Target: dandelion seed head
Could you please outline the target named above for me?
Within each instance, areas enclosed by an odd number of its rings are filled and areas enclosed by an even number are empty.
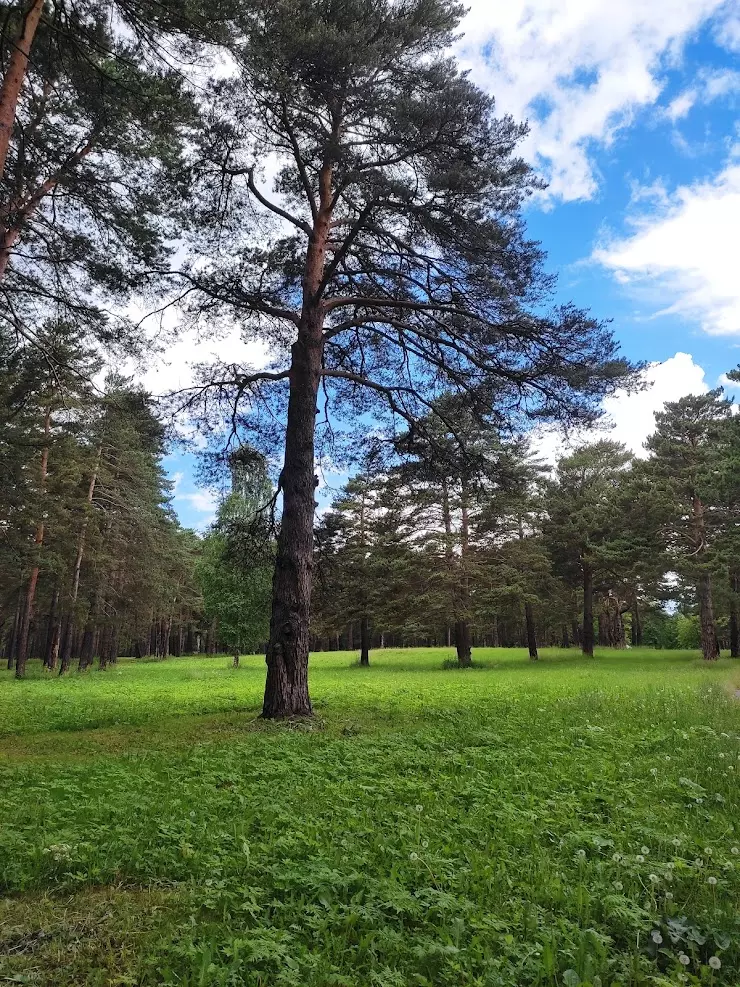
[[[680,953],[678,957],[680,963],[685,966],[688,966],[690,962],[690,958],[684,953]]]
[[[636,857],[636,861],[639,863],[644,863],[645,859],[643,855],[639,853]]]
[[[719,970],[721,967],[721,963],[720,959],[716,956],[711,956],[708,961],[710,967],[714,970]]]
[[[717,878],[713,876],[711,876],[707,878],[707,883],[712,886],[716,886],[717,882]]]
[[[655,929],[651,934],[651,938],[656,944],[660,944],[663,942],[663,938],[660,932]]]

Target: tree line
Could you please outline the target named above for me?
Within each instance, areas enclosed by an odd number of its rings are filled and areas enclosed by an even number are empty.
[[[99,388],[93,383],[103,367],[100,358],[85,347],[78,329],[56,322],[38,331],[39,345],[5,343],[0,378],[0,469],[4,478],[0,499],[0,527],[3,549],[0,565],[0,640],[8,666],[22,679],[29,657],[41,659],[48,670],[65,673],[74,662],[82,672],[96,661],[102,670],[121,654],[141,658],[241,649],[250,650],[265,641],[270,539],[253,525],[254,512],[271,491],[259,456],[248,467],[232,456],[233,490],[220,508],[219,517],[204,537],[180,526],[171,505],[172,487],[161,462],[166,450],[165,431],[150,397],[130,380],[109,373]]]
[[[740,569],[737,538],[740,527],[740,481],[738,475],[740,421],[720,389],[666,404],[646,445],[646,456],[638,458],[608,437],[576,448],[550,468],[533,454],[531,438],[477,428],[470,417],[456,415],[457,436],[438,428],[431,440],[402,436],[389,454],[374,451],[320,520],[316,535],[317,578],[313,598],[312,630],[315,648],[359,645],[361,663],[368,664],[370,644],[409,643],[455,645],[459,666],[471,665],[471,646],[525,646],[536,661],[539,645],[581,648],[585,655],[593,655],[594,646],[622,648],[631,645],[700,647],[705,660],[719,658],[720,644],[739,658]]]

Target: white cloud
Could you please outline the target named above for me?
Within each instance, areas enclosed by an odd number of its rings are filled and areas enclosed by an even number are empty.
[[[604,439],[621,442],[637,456],[645,456],[644,443],[655,427],[655,413],[661,410],[666,402],[671,402],[689,394],[702,394],[709,390],[703,368],[694,362],[690,354],[679,352],[663,362],[649,364],[644,373],[644,380],[648,386],[645,390],[635,393],[620,392],[605,400],[603,406],[607,416],[604,424],[611,428],[590,429],[571,435],[566,443],[561,434],[554,430],[545,430],[538,435],[534,444],[537,454],[550,463],[567,454],[579,445]]]
[[[153,394],[160,395],[188,387],[194,382],[193,365],[218,360],[253,367],[264,367],[268,360],[267,347],[256,342],[244,343],[240,337],[239,330],[235,327],[230,333],[216,337],[192,328],[180,329],[176,337],[164,352],[152,358],[141,376],[141,383]]]
[[[532,133],[525,151],[550,179],[550,196],[568,201],[593,197],[599,183],[590,154],[595,143],[608,146],[622,128],[627,127],[637,112],[656,103],[663,89],[665,68],[679,60],[683,48],[697,30],[723,9],[723,0],[537,0],[526,0],[522,3],[493,3],[489,0],[467,0],[470,10],[462,25],[465,36],[458,47],[462,63],[472,71],[473,78],[496,96],[499,112],[510,112],[516,119],[530,118]]]
[[[740,227],[740,163],[734,158],[715,179],[679,188],[654,210],[633,219],[634,232],[625,238],[608,243],[594,250],[593,259],[611,271],[619,282],[631,289],[643,293],[660,306],[658,314],[676,314],[699,323],[706,332],[717,335],[740,334],[740,281],[737,264],[737,231]]]
[[[608,434],[611,439],[621,442],[637,455],[644,455],[643,443],[654,430],[656,411],[660,411],[665,403],[675,401],[688,394],[703,394],[709,390],[704,369],[695,362],[690,354],[679,352],[663,362],[650,364],[645,372],[644,379],[649,386],[646,390],[632,394],[621,392],[605,400],[604,408],[614,427]]]
[[[201,488],[183,493],[176,491],[173,500],[173,505],[177,511],[178,505],[188,505],[188,513],[193,512],[204,516],[196,519],[194,524],[189,522],[190,526],[201,532],[216,520],[219,503],[219,497],[216,491],[205,488]],[[182,509],[178,513],[183,514]]]
[[[665,110],[665,114],[673,123],[684,117],[697,105],[704,105],[719,99],[725,99],[740,92],[740,71],[727,69],[715,70],[704,69],[699,72],[693,85],[673,99]]]

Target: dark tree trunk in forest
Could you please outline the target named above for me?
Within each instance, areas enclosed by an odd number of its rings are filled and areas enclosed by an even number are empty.
[[[71,663],[74,633],[74,619],[72,615],[67,615],[64,620],[61,635],[59,675],[62,675],[68,670]]]
[[[530,659],[534,661],[538,659],[538,651],[536,635],[536,629],[532,604],[529,602],[525,602],[525,617],[529,655]]]
[[[636,647],[641,647],[643,642],[643,630],[640,611],[636,597],[633,597],[630,610],[632,619],[631,624],[631,644]]]
[[[61,618],[59,612],[59,602],[60,592],[58,586],[54,590],[49,618],[46,648],[44,659],[45,666],[51,670],[55,670],[57,665],[59,655],[61,628]]]
[[[605,604],[599,612],[598,617],[598,643],[600,647],[608,647],[610,643],[609,615],[608,611],[604,608]]]
[[[496,648],[500,647],[499,624],[497,615],[494,615],[492,622],[492,647]]]
[[[35,600],[36,591],[40,569],[39,565],[35,564],[32,569],[27,588],[25,601],[22,614],[15,667],[15,678],[23,678],[25,674],[25,668],[28,651],[28,641]],[[45,443],[42,451],[40,477],[40,488],[42,495],[45,493],[47,477],[49,452],[49,446],[48,442],[51,428],[51,406],[46,409],[44,424],[44,431]],[[44,544],[45,523],[43,514],[36,527],[34,542],[37,553]]]
[[[565,649],[570,649],[570,638],[568,629],[567,624],[563,624],[561,628],[561,647]]]
[[[589,564],[584,561],[582,562],[583,576],[583,617],[582,640],[582,653],[586,656],[593,657],[594,647],[593,604],[593,572]]]
[[[361,638],[360,645],[360,665],[365,667],[369,666],[370,634],[369,617],[363,616],[361,620],[360,629],[360,634]]]
[[[459,667],[470,667],[472,663],[469,624],[463,620],[458,620],[455,624],[455,641],[458,664]]]
[[[697,594],[699,602],[700,616],[701,644],[703,659],[708,660],[715,660],[719,658],[720,651],[713,611],[711,580],[709,573],[705,573],[700,576],[697,586]]]
[[[740,658],[740,580],[736,574],[731,573],[730,578],[730,624],[729,628],[730,642],[730,656],[733,658]]]
[[[321,371],[323,311],[304,310],[298,341],[293,345],[284,465],[280,479],[283,496],[282,523],[278,539],[272,591],[272,608],[269,640],[266,657],[267,673],[262,715],[268,719],[311,715],[312,711],[308,688],[309,629],[315,499],[314,451],[316,402]]]
[[[12,670],[14,667],[21,621],[22,608],[21,597],[19,593],[19,595],[15,610],[14,619],[7,648],[7,664],[8,670]]]

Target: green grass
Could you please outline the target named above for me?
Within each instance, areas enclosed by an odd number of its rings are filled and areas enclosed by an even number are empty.
[[[374,652],[370,669],[360,669],[348,653],[315,655],[311,677],[317,722],[274,725],[257,720],[264,677],[263,659],[248,658],[234,671],[226,658],[121,664],[102,673],[47,679],[35,664],[26,683],[0,672],[0,882],[0,981],[50,985],[261,985],[265,987],[406,987],[710,984],[736,987],[740,980],[740,820],[737,776],[740,771],[740,666],[726,659],[709,667],[689,653],[634,651],[582,660],[575,652],[547,651],[535,666],[522,651],[476,651],[479,669],[443,669],[449,649]]]

